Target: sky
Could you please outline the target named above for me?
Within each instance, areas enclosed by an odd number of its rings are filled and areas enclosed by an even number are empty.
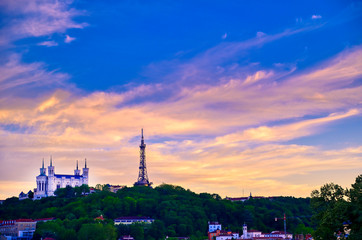
[[[330,181],[348,188],[362,171],[362,1],[202,1],[108,1],[0,0],[0,200],[34,189],[43,157],[47,166],[51,155],[57,174],[72,174],[78,159],[81,166],[87,157],[91,186],[105,183],[132,186],[138,175],[140,134],[144,128],[148,174],[155,187],[163,183],[178,185],[196,192],[216,193],[223,197],[260,196],[285,196],[308,197],[311,191]]]

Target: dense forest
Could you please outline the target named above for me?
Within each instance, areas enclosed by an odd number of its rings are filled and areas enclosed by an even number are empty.
[[[9,198],[0,207],[0,215],[2,219],[32,218],[33,219],[55,217],[55,221],[40,223],[37,228],[35,235],[35,239],[48,236],[58,239],[107,239],[114,239],[119,235],[131,234],[137,240],[145,240],[160,239],[166,236],[173,237],[181,237],[188,236],[194,239],[205,239],[208,228],[208,221],[217,221],[221,223],[223,228],[242,233],[242,225],[246,223],[249,229],[256,229],[266,232],[283,229],[283,221],[275,221],[275,218],[281,218],[285,212],[287,219],[287,231],[294,233],[311,233],[312,229],[311,217],[313,213],[310,203],[310,198],[278,197],[271,199],[253,199],[243,202],[233,202],[223,199],[217,194],[202,193],[198,194],[178,186],[164,184],[154,188],[142,187],[123,188],[116,193],[108,191],[106,186],[100,191],[87,195],[82,195],[88,191],[87,187],[73,188],[69,187],[57,190],[57,197],[50,197],[35,201],[29,199],[20,201],[16,198]],[[135,224],[131,226],[114,226],[113,219],[123,216],[146,216],[155,219],[153,224],[145,225]],[[94,220],[101,215],[105,217],[105,221]]]

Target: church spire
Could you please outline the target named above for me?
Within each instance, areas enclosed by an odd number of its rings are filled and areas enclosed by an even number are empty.
[[[44,168],[44,159],[43,157],[42,164],[42,168]]]
[[[78,159],[77,162],[76,168],[78,171]]]
[[[52,156],[50,156],[50,166],[52,166]]]
[[[86,169],[87,167],[87,162],[86,161],[87,161],[85,157],[85,167]]]

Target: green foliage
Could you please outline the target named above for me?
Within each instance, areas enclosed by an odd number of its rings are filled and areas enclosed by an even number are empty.
[[[78,233],[78,239],[81,240],[111,240],[116,239],[116,235],[117,236],[115,227],[111,224],[104,225],[100,223],[92,223],[88,224],[83,224]]]
[[[312,215],[309,198],[280,197],[271,199],[254,199],[244,202],[233,202],[221,199],[220,195],[204,193],[198,194],[178,186],[163,184],[153,189],[148,187],[141,187],[123,188],[116,193],[110,192],[101,185],[97,186],[103,190],[86,196],[82,194],[83,190],[68,188],[57,190],[57,197],[50,197],[35,201],[29,200],[8,199],[0,207],[0,216],[5,219],[56,217],[56,221],[40,224],[36,232],[37,239],[51,234],[56,235],[57,239],[97,239],[101,235],[107,234],[112,239],[124,235],[131,235],[137,240],[150,240],[163,239],[167,236],[172,237],[184,237],[189,236],[194,240],[205,239],[208,231],[208,221],[219,221],[227,229],[234,231],[242,232],[242,226],[244,222],[248,224],[249,229],[258,229],[265,232],[283,229],[283,221],[274,222],[275,217],[282,217],[285,211],[288,218],[287,225],[288,231],[298,233],[304,232],[312,227],[310,218],[308,216]],[[147,216],[156,220],[151,224],[126,226],[122,225],[113,226],[113,219],[122,216]],[[105,221],[95,221],[93,218],[104,215]],[[93,232],[92,228],[98,231]],[[115,237],[113,233],[117,233]]]
[[[351,231],[347,239],[362,239],[362,194],[362,175],[359,175],[356,180],[351,189],[344,190],[341,186],[333,183],[326,184],[319,190],[312,191],[312,196],[311,205],[316,212],[312,219],[318,224],[314,234],[315,239],[336,239],[338,234],[342,233],[340,239],[344,239],[344,232],[345,228],[350,229]]]

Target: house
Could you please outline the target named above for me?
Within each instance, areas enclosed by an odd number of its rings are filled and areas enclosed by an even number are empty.
[[[36,229],[36,221],[31,219],[18,219],[16,220],[6,220],[0,221],[0,234],[3,235],[9,239],[16,239],[20,238],[24,240],[31,240]]]
[[[104,221],[104,219],[103,215],[101,215],[95,218],[93,219],[96,221]]]
[[[124,224],[142,223],[145,223],[150,224],[154,222],[154,219],[153,219],[149,217],[140,217],[134,216],[136,217],[129,216],[131,217],[121,217],[114,219],[114,223],[115,225]]]
[[[235,233],[229,232],[228,233],[224,234],[226,233],[221,233],[218,237],[217,235],[215,239],[218,240],[224,240],[239,239],[239,233]]]
[[[217,222],[208,222],[209,228],[208,232],[214,232],[216,230],[220,230],[222,229],[222,225]]]
[[[221,230],[218,229],[212,232],[208,232],[208,240],[212,240],[214,239],[219,240],[223,240],[238,239],[239,237],[239,233],[234,233],[231,231],[229,231]]]

